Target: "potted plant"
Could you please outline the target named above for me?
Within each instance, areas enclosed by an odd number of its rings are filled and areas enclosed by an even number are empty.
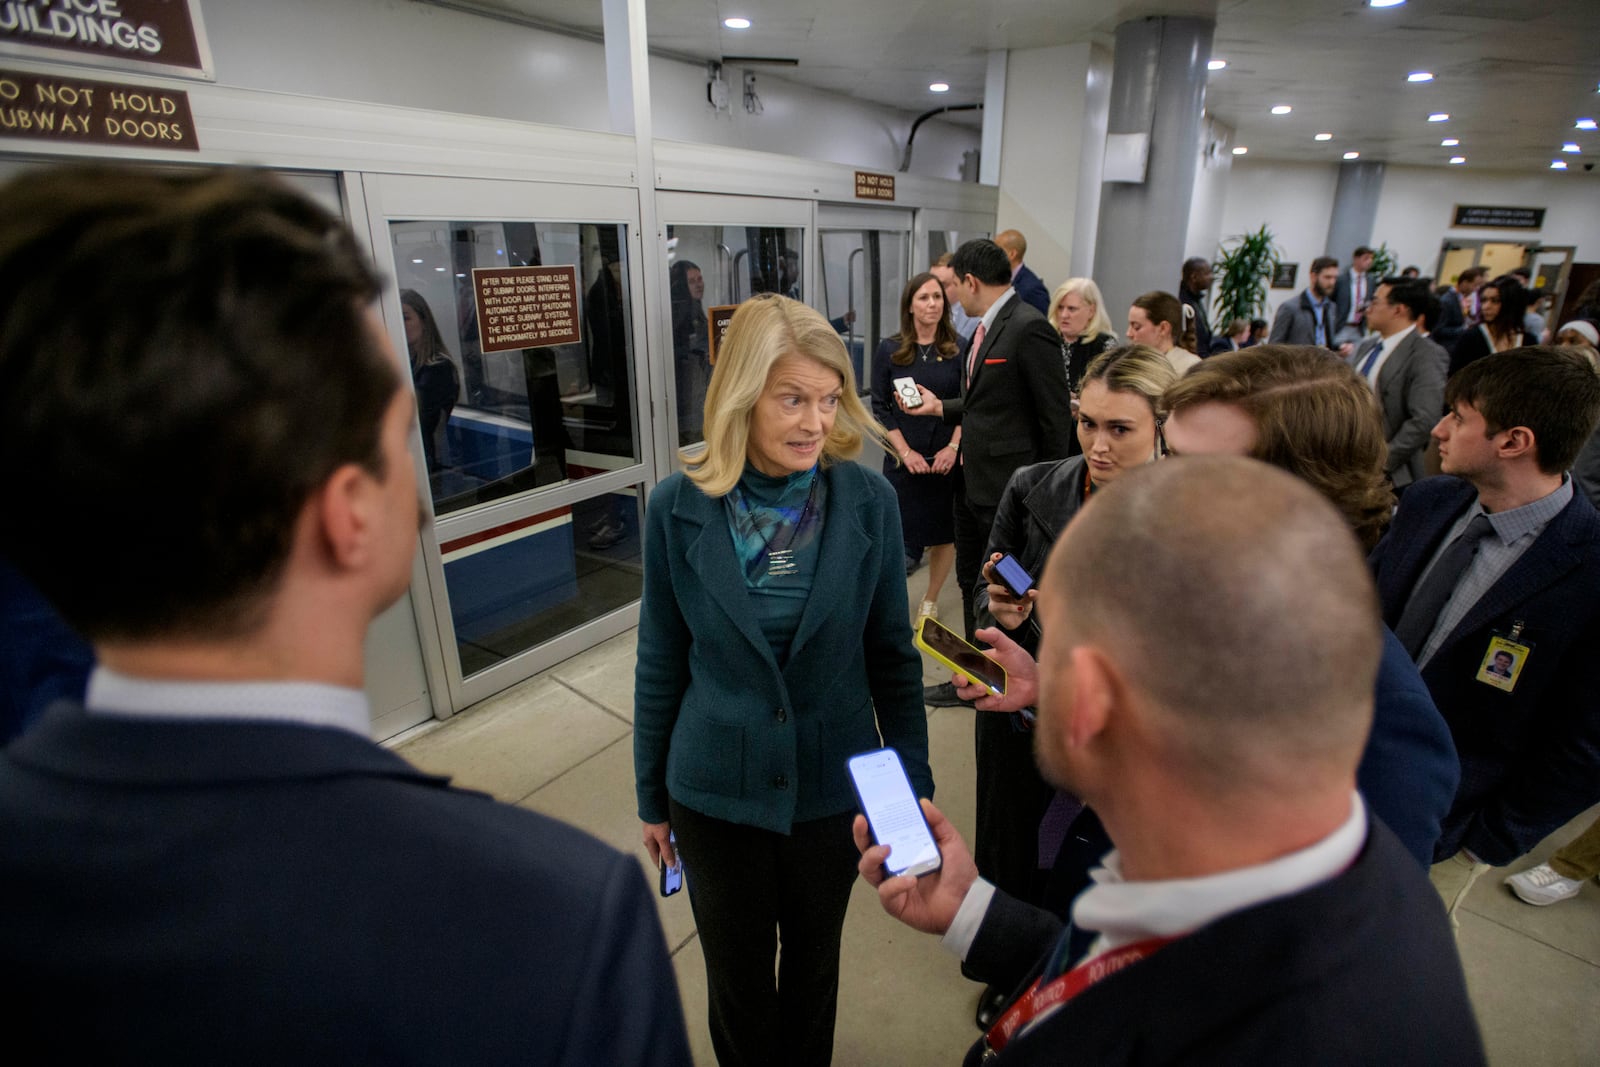
[[[1263,224],[1258,231],[1226,238],[1220,245],[1218,259],[1214,265],[1213,322],[1225,323],[1237,318],[1248,320],[1258,317],[1266,310],[1270,283],[1279,267],[1282,254],[1267,226]]]
[[[1381,279],[1397,275],[1399,271],[1398,262],[1392,250],[1388,248],[1387,243],[1382,243],[1374,250],[1372,263],[1369,269],[1369,277],[1376,279]],[[1374,288],[1378,283],[1372,282]]]

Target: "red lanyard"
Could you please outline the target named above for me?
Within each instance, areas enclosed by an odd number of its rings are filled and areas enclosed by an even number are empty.
[[[1089,959],[1047,983],[1037,980],[1022,997],[1005,1012],[988,1032],[985,1039],[986,1049],[998,1053],[1014,1035],[1046,1011],[1066,1003],[1084,990],[1126,967],[1146,958],[1176,938],[1160,937],[1139,941]]]

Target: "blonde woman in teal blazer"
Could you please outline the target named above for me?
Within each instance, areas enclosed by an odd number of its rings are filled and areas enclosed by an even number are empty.
[[[886,744],[897,748],[919,795],[932,797],[920,664],[911,639],[897,499],[883,475],[853,462],[866,436],[886,445],[884,433],[860,403],[844,343],[817,311],[785,297],[764,294],[740,306],[722,343],[705,403],[705,453],[683,456],[686,470],[659,483],[649,498],[635,696],[635,760],[638,809],[651,859],[676,862],[671,834],[682,854],[707,969],[710,1031],[720,1064],[826,1064],[830,1061],[837,994],[839,941],[857,858],[850,827],[856,804],[845,768],[848,756]]]

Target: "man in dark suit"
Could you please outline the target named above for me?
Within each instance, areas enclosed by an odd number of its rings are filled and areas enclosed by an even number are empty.
[[[1373,249],[1364,245],[1356,248],[1352,254],[1351,266],[1340,273],[1334,292],[1338,326],[1335,334],[1344,333],[1347,339],[1358,339],[1365,332],[1367,303],[1372,299],[1375,282],[1370,273],[1375,254]]]
[[[1010,265],[1011,273],[1010,284],[1022,301],[1032,306],[1043,315],[1047,315],[1050,301],[1050,291],[1042,281],[1024,262],[1027,245],[1025,237],[1018,230],[1010,229],[996,235],[994,242],[1004,250]]]
[[[1446,391],[1447,412],[1435,428],[1444,476],[1415,484],[1403,497],[1393,525],[1371,556],[1386,619],[1413,657],[1451,729],[1462,766],[1462,779],[1435,852],[1434,880],[1452,913],[1487,866],[1510,863],[1600,798],[1600,668],[1593,651],[1600,646],[1600,518],[1565,473],[1600,417],[1600,384],[1586,359],[1558,348],[1527,347],[1480,359],[1450,378]],[[1477,678],[1495,651],[1510,652],[1521,665],[1514,686],[1492,685]]]
[[[1370,720],[1380,646],[1377,600],[1350,530],[1328,502],[1300,480],[1251,459],[1184,458],[1131,471],[1080,511],[1051,554],[1038,603],[1043,636],[1038,674],[1037,759],[1050,779],[1095,807],[1116,847],[1072,908],[1072,924],[1096,935],[1086,956],[1073,960],[1061,921],[1012,899],[978,877],[960,836],[931,803],[923,805],[944,858],[938,873],[886,879],[884,847],[872,846],[863,819],[855,824],[861,871],[889,913],[917,929],[943,934],[944,944],[987,978],[1014,981],[1022,994],[966,1058],[968,1063],[1026,1064],[1384,1062],[1483,1063],[1483,1053],[1447,924],[1421,872],[1383,823],[1368,816],[1354,776]]]
[[[1472,267],[1464,270],[1459,274],[1454,285],[1443,293],[1440,299],[1440,313],[1437,322],[1431,325],[1431,336],[1439,344],[1448,350],[1471,327],[1471,314],[1469,302],[1486,279],[1486,271],[1480,267]]]
[[[1449,356],[1444,349],[1419,333],[1418,323],[1427,310],[1428,292],[1423,282],[1390,277],[1379,284],[1368,305],[1368,323],[1376,333],[1362,341],[1349,361],[1377,393],[1382,411],[1388,451],[1386,470],[1398,492],[1424,476],[1424,459],[1430,432],[1443,409],[1444,387]]]
[[[1192,309],[1196,341],[1196,353],[1205,356],[1212,354],[1218,339],[1214,339],[1205,306],[1207,294],[1213,282],[1213,271],[1210,261],[1203,257],[1192,257],[1185,261],[1182,267],[1178,296],[1181,302]]]
[[[88,169],[26,173],[1,192],[0,271],[10,301],[0,371],[16,387],[0,394],[0,448],[21,499],[53,501],[46,515],[17,507],[0,512],[0,547],[94,646],[98,661],[83,701],[62,701],[0,757],[0,959],[7,976],[11,1041],[68,1062],[689,1063],[682,1016],[653,901],[635,861],[558,822],[451,787],[369,742],[362,648],[369,623],[408,588],[419,520],[415,404],[373,302],[381,286],[350,232],[325,210],[268,176],[247,171]]]
[[[1313,260],[1310,271],[1310,285],[1298,296],[1286,301],[1277,308],[1269,336],[1269,343],[1334,347],[1337,330],[1337,310],[1332,296],[1338,279],[1338,263],[1336,259],[1324,256]]]

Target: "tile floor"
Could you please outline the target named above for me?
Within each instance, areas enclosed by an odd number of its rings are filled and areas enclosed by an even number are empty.
[[[451,774],[458,783],[571,822],[614,846],[638,854],[643,872],[654,882],[640,842],[633,795],[630,709],[636,633],[629,631],[443,722],[422,726],[394,742],[404,756],[431,772]],[[1517,901],[1501,883],[1504,872],[1491,872],[1474,889],[1465,908],[1459,944],[1469,984],[1492,1064],[1561,1067],[1600,1063],[1600,886],[1590,882],[1575,900],[1537,909]],[[955,961],[931,938],[902,927],[883,914],[872,891],[859,881],[845,925],[835,1063],[955,1064],[977,1035],[971,1021],[978,986],[961,978]],[[930,751],[941,807],[970,838],[974,807],[971,711],[933,708],[929,716]],[[686,893],[657,902],[678,977],[696,1063],[714,1064],[706,1026],[703,964]],[[1538,862],[1600,814],[1600,807],[1554,836],[1516,869]],[[960,618],[959,597],[948,583],[939,599],[943,617]],[[907,581],[913,606],[925,591],[926,569]],[[929,665],[928,682],[945,680]]]

